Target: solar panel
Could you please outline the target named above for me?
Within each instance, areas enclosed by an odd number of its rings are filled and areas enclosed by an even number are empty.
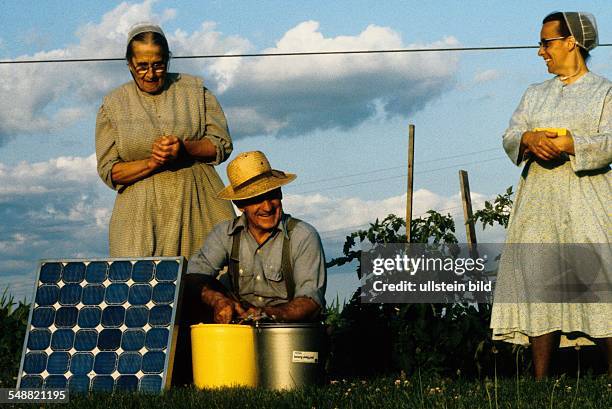
[[[169,367],[174,359],[175,321],[181,278],[185,264],[183,257],[157,257],[159,258],[70,260],[42,260],[39,266],[17,384],[17,388],[68,388],[71,392],[130,390],[158,392],[170,385]]]

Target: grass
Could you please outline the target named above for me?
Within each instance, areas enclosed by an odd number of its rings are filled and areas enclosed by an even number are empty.
[[[482,381],[458,377],[451,379],[431,375],[427,367],[419,368],[411,378],[402,375],[397,378],[382,377],[362,379],[341,379],[329,382],[323,386],[306,388],[290,392],[276,392],[257,389],[232,388],[214,391],[201,391],[194,388],[174,388],[160,395],[151,395],[131,393],[72,395],[70,402],[60,408],[136,409],[169,408],[321,408],[369,408],[469,409],[482,408],[497,409],[504,408],[533,409],[554,408],[607,409],[612,407],[612,387],[607,377],[582,376],[578,371],[576,379],[564,376],[537,383],[532,378],[520,376],[517,368],[516,377],[496,377]],[[5,291],[0,293],[0,388],[14,388],[28,315],[28,305],[16,302]],[[38,404],[18,406],[37,408],[44,407]],[[493,363],[496,374],[499,366],[496,359]],[[335,309],[336,321],[340,320],[339,311]],[[518,368],[519,356],[517,351],[516,359]]]
[[[62,409],[73,408],[127,409],[176,408],[319,408],[431,408],[435,409],[516,408],[533,409],[552,408],[570,408],[573,402],[574,407],[585,409],[609,409],[612,405],[612,387],[608,379],[604,376],[581,378],[580,390],[576,392],[574,379],[564,377],[537,382],[530,378],[519,378],[519,384],[524,401],[516,402],[516,380],[511,378],[498,379],[496,390],[494,381],[479,381],[456,379],[423,378],[421,390],[418,378],[407,379],[381,378],[366,380],[339,380],[320,387],[312,387],[290,392],[276,392],[257,389],[231,388],[214,391],[200,391],[193,388],[176,388],[159,395],[134,394],[130,393],[75,395],[71,396],[70,403],[62,405]],[[493,398],[497,393],[498,401]]]

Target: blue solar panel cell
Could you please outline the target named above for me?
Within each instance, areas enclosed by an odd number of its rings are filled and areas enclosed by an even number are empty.
[[[95,376],[92,381],[91,389],[94,391],[109,392],[113,390],[114,384],[114,379],[110,376]]]
[[[93,350],[96,346],[98,341],[98,332],[94,330],[84,330],[82,329],[77,332],[75,339],[75,349],[78,351],[89,351]]]
[[[124,375],[119,377],[117,380],[116,386],[118,390],[127,391],[134,391],[138,389],[138,379],[136,376],[130,375]]]
[[[143,357],[142,370],[145,373],[158,373],[162,372],[164,364],[165,354],[160,351],[152,351],[145,353]]]
[[[50,307],[38,307],[33,310],[31,324],[35,327],[47,328],[54,322],[55,314],[55,309]]]
[[[98,305],[103,302],[105,294],[105,287],[102,285],[86,285],[83,290],[83,297],[82,301],[84,305]]]
[[[146,307],[129,307],[126,313],[126,317],[125,322],[126,326],[130,328],[140,328],[147,324],[148,321],[149,311]]]
[[[93,261],[87,266],[86,271],[85,280],[89,283],[103,283],[107,277],[108,263],[103,262]]]
[[[104,375],[113,373],[116,369],[117,358],[117,354],[114,352],[100,352],[95,356],[94,363],[94,370],[96,373]]]
[[[165,348],[168,342],[169,330],[165,328],[152,328],[146,333],[145,347],[150,350],[160,350]]]
[[[134,284],[130,289],[128,301],[131,305],[146,305],[150,300],[151,302],[152,289],[151,285],[147,284]]]
[[[66,388],[67,384],[67,378],[63,375],[49,375],[45,380],[45,387],[48,388],[54,388],[61,389]]]
[[[90,384],[90,380],[88,376],[84,375],[75,375],[69,378],[68,387],[71,393],[77,392],[78,393],[84,393],[88,392]]]
[[[121,341],[121,336],[122,334],[120,329],[105,329],[100,331],[98,341],[98,348],[103,351],[113,351],[118,349]]]
[[[172,307],[168,305],[157,305],[150,309],[149,318],[149,324],[152,326],[168,326],[172,318]]]
[[[49,356],[47,364],[47,371],[51,374],[65,374],[68,370],[70,358],[70,354],[66,352],[52,352]]]
[[[140,353],[134,352],[129,352],[122,354],[119,358],[117,371],[121,374],[135,374],[141,369],[142,365],[142,357]]]
[[[18,381],[18,388],[33,388],[68,387],[71,392],[106,391],[113,390],[159,392],[170,382],[166,379],[167,365],[172,361],[174,321],[181,276],[184,267],[182,258],[148,258],[144,259],[43,261],[40,266]]]
[[[25,355],[23,366],[24,372],[28,374],[38,374],[42,373],[45,369],[47,365],[47,354],[43,352],[30,352]]]
[[[61,307],[57,309],[55,317],[55,325],[58,327],[73,327],[77,324],[78,310],[76,307]]]
[[[144,347],[145,339],[145,334],[144,330],[137,330],[127,329],[123,334],[121,344],[121,348],[126,351],[138,351]]]
[[[155,277],[158,281],[171,281],[173,282],[177,280],[179,269],[179,264],[174,261],[163,260],[156,266]]]
[[[81,301],[82,297],[82,287],[78,284],[67,284],[61,288],[59,296],[59,303],[62,305],[75,305]]]
[[[36,297],[36,303],[41,306],[49,306],[53,305],[58,302],[60,289],[58,285],[43,285],[38,289]]]
[[[134,264],[132,272],[132,280],[137,283],[146,283],[150,282],[153,277],[153,273],[154,271],[155,265],[153,261],[139,261]]]
[[[68,263],[64,268],[62,278],[65,283],[80,283],[85,277],[86,267],[84,263]]]
[[[46,263],[41,267],[39,280],[43,283],[56,283],[60,280],[62,267],[61,263]]]
[[[111,281],[126,281],[131,278],[132,263],[128,261],[117,261],[110,265],[109,277]]]
[[[101,324],[105,327],[118,327],[123,325],[125,319],[126,309],[122,306],[108,306],[103,310],[102,315]]]
[[[128,296],[129,288],[127,284],[120,283],[116,284],[110,284],[106,290],[105,301],[109,304],[122,304],[126,302]]]
[[[78,320],[78,326],[81,328],[95,328],[100,324],[102,311],[100,307],[84,307],[79,311]]]
[[[40,376],[36,375],[30,376],[32,375],[26,375],[21,378],[21,387],[24,388],[41,388],[43,384],[43,378]]]
[[[169,283],[158,283],[153,289],[152,301],[156,304],[169,304],[174,300],[176,287],[175,284]]]
[[[51,338],[51,331],[44,329],[42,330],[32,330],[29,335],[28,340],[28,349],[33,350],[44,350],[49,347]]]
[[[74,342],[75,334],[72,329],[57,329],[53,334],[51,340],[51,347],[53,351],[69,350],[73,348]]]
[[[76,352],[73,356],[70,363],[70,370],[73,374],[78,375],[87,375],[93,368],[94,359],[94,355],[91,353]]]
[[[161,389],[162,385],[162,377],[159,375],[144,375],[140,381],[140,390],[148,392],[157,392]]]

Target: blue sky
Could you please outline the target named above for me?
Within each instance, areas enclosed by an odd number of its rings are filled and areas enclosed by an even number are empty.
[[[456,216],[459,236],[463,235],[457,170],[468,169],[475,207],[516,183],[520,170],[512,165],[502,151],[500,138],[526,86],[550,78],[535,49],[482,52],[196,60],[173,60],[171,70],[201,75],[225,108],[236,151],[264,150],[275,167],[297,173],[299,178],[285,189],[285,210],[312,223],[320,230],[328,257],[338,255],[345,234],[391,212],[403,215],[405,204],[405,173],[407,124],[416,124],[415,216],[431,208]],[[0,59],[116,57],[123,55],[125,34],[132,23],[145,20],[158,21],[164,27],[175,55],[425,47],[536,45],[542,17],[554,10],[586,10],[598,18],[601,43],[612,43],[612,10],[607,2],[495,1],[333,1],[147,1],[139,2],[49,1],[36,4],[11,0],[4,2],[0,22]],[[107,226],[115,194],[103,185],[95,171],[94,142],[95,114],[104,94],[131,78],[123,62],[30,65],[1,65],[0,143],[0,289],[8,285],[18,298],[30,293],[38,259],[105,256],[107,249]],[[349,295],[357,284],[352,269],[330,270],[330,298]],[[612,47],[600,47],[592,52],[591,70],[612,78]],[[503,241],[503,231],[496,229],[478,230],[480,241]],[[225,180],[225,164],[217,169]]]

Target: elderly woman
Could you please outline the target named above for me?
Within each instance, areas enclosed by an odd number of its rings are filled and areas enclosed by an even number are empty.
[[[216,99],[198,77],[168,72],[170,53],[164,33],[159,26],[147,23],[134,26],[128,35],[126,55],[127,64],[133,80],[114,90],[105,97],[97,115],[96,130],[97,169],[102,180],[117,193],[109,230],[110,253],[111,257],[146,256],[189,256],[201,246],[205,237],[216,223],[233,218],[234,212],[229,202],[216,198],[216,193],[223,188],[223,184],[213,166],[225,161],[232,151],[232,145],[223,111]]]
[[[610,165],[612,161],[612,83],[588,70],[589,51],[597,46],[597,29],[594,16],[581,12],[556,12],[545,17],[541,30],[539,54],[554,78],[528,88],[512,118],[503,139],[504,149],[517,166],[525,162],[508,228],[507,243],[564,243],[563,252],[567,243],[585,243],[596,253],[610,251],[611,220],[610,199],[612,195]],[[612,305],[610,301],[610,266],[603,263],[603,274],[608,288],[604,290],[604,302],[536,302],[545,300],[523,299],[512,302],[497,291],[491,319],[494,339],[520,344],[531,343],[536,378],[542,378],[548,373],[551,354],[555,347],[597,343],[607,352],[609,371],[612,358]],[[499,267],[498,286],[528,289],[527,283],[544,282],[541,268],[529,269],[504,254]],[[542,258],[542,254],[532,251],[531,259]],[[580,266],[578,274],[584,274],[587,266]],[[547,262],[540,261],[540,265],[545,271]]]

